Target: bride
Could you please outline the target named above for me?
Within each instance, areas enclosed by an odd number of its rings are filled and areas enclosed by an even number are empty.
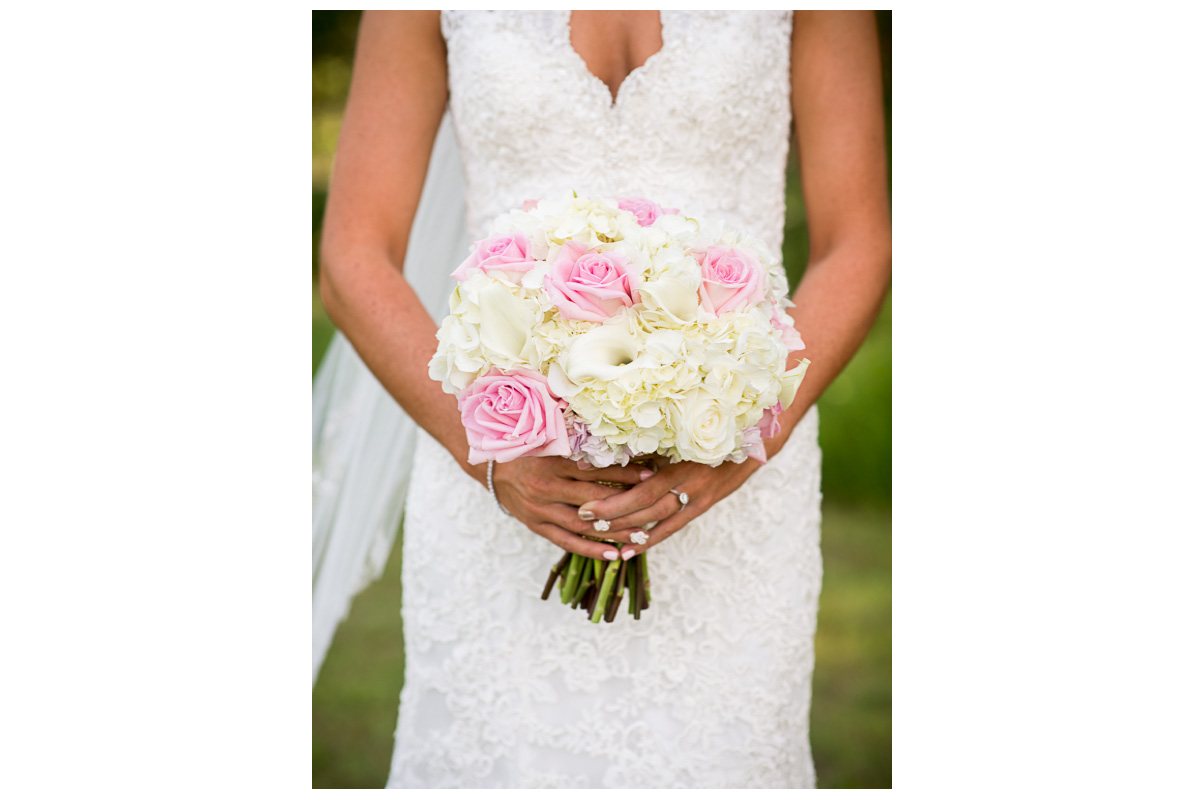
[[[891,276],[880,62],[871,12],[366,12],[328,202],[321,256],[321,295],[340,332],[314,385],[314,674],[351,595],[382,561],[403,509],[403,605],[406,666],[389,788],[810,788],[816,784],[807,735],[819,583],[820,462],[815,401],[862,344]],[[662,464],[656,473],[634,466],[583,471],[562,457],[524,458],[494,466],[494,494],[488,491],[486,465],[470,465],[456,401],[426,374],[456,267],[493,217],[526,201],[567,194],[640,197],[747,230],[779,254],[783,234],[786,154],[794,122],[812,251],[792,309],[812,363],[794,403],[781,417],[782,432],[767,442],[768,464]],[[582,536],[604,530],[628,552],[652,551],[653,606],[640,618],[598,625],[540,596],[544,577],[563,549],[602,559],[612,547]]]

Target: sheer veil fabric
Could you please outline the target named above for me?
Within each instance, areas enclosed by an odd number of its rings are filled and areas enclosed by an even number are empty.
[[[339,336],[314,383],[314,532],[313,677],[354,592],[381,569],[403,509],[403,604],[406,669],[388,788],[808,788],[816,786],[808,735],[815,627],[822,572],[820,549],[820,459],[815,408],[805,416],[781,451],[737,490],[649,553],[653,604],[638,622],[622,612],[612,624],[592,625],[580,612],[540,599],[544,577],[561,551],[497,509],[485,488],[466,476],[440,444],[409,422]],[[411,240],[405,271],[436,320],[445,314],[453,269],[495,216],[530,200],[567,194],[643,197],[751,232],[779,254],[783,235],[785,173],[790,127],[790,12],[662,11],[662,49],[624,79],[615,99],[570,44],[570,11],[498,12],[443,11],[453,131],[444,119]]]
[[[353,596],[381,574],[389,556],[401,518],[415,452],[417,426],[372,375],[345,337],[338,331],[327,350],[313,383],[312,409],[313,468],[312,544],[313,548],[312,677],[314,685],[336,628],[348,613]],[[465,225],[464,179],[456,137],[448,112],[440,124],[405,258],[404,274],[435,322],[445,316],[454,280],[449,276],[469,246]]]

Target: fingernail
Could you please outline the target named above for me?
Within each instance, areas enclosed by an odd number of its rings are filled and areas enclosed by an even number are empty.
[[[620,552],[621,558],[627,561],[636,555],[636,551],[630,549],[626,549]]]
[[[643,469],[639,474],[640,480],[643,481],[647,480],[655,474],[649,469]]]
[[[603,551],[603,555],[607,560],[614,561],[618,559],[619,555],[618,551],[614,550]]]
[[[590,510],[581,509],[578,510],[578,516],[581,521],[586,521],[590,522],[596,519],[596,516],[594,512]]]

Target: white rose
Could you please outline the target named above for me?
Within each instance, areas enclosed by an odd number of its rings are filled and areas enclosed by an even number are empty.
[[[722,463],[736,448],[738,430],[733,417],[721,399],[715,396],[702,385],[686,393],[672,408],[671,421],[678,455],[684,460],[714,465]]]

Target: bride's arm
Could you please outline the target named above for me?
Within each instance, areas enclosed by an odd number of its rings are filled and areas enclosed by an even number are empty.
[[[797,306],[788,312],[797,322],[807,347],[801,354],[794,354],[789,367],[805,356],[812,360],[792,406],[782,416],[783,434],[765,443],[768,456],[777,453],[796,424],[843,369],[866,338],[884,300],[891,277],[891,226],[888,196],[882,73],[873,11],[821,12],[794,12],[792,63],[793,111],[799,151],[800,176],[808,220],[810,252],[808,265],[793,299]]]
[[[436,349],[436,326],[402,273],[408,240],[435,139],[448,98],[446,56],[438,12],[367,12],[361,25],[352,82],[332,177],[321,245],[321,296],[330,316],[380,382],[414,420],[439,441],[472,477],[485,484],[486,465],[469,465],[467,440],[455,399],[428,377],[428,364]],[[539,534],[568,549],[598,558],[612,548],[571,535],[592,529],[576,517],[573,506],[613,494],[615,490],[581,479],[587,477],[630,483],[638,481],[638,469],[614,468],[582,475],[572,462],[556,458],[525,458],[497,467],[495,476],[511,512]],[[429,265],[433,269],[449,269],[454,265]]]
[[[369,368],[419,425],[436,437],[465,466],[465,442],[453,398],[442,393],[439,386],[420,373],[435,351],[436,326],[401,272],[404,254],[440,119],[447,100],[445,53],[440,33],[438,11],[399,15],[367,11],[361,25],[352,80],[331,182],[321,244],[320,288],[323,302],[332,320],[352,343]]]
[[[808,348],[791,356],[789,368],[805,356],[812,361],[793,404],[780,416],[781,434],[764,442],[768,456],[775,456],[803,415],[850,360],[867,335],[886,294],[891,272],[891,228],[888,202],[881,71],[873,12],[810,11],[794,13],[791,65],[793,109],[811,244],[809,263],[793,299],[797,307],[790,310]],[[741,465],[727,463],[715,468],[687,463],[665,466],[658,475],[622,495],[583,507],[623,530],[662,520],[639,551],[658,543],[740,486],[759,465],[750,459]],[[691,501],[683,511],[669,488],[686,491]]]

